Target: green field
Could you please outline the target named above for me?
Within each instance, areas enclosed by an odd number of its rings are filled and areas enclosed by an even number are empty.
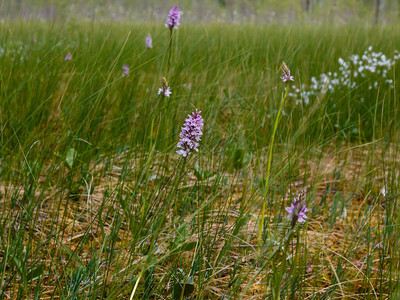
[[[7,21],[0,24],[0,120],[1,127],[0,170],[0,299],[400,299],[400,212],[398,208],[400,191],[400,104],[399,100],[400,26],[345,26],[341,27],[220,25],[182,25],[173,34],[171,65],[168,71],[169,31],[162,24],[48,23],[36,21]],[[204,131],[199,148],[185,159],[176,153],[182,124],[195,109],[202,111]],[[285,208],[306,188],[307,222],[293,226]],[[295,81],[287,85],[280,77],[282,60],[290,69]],[[157,94],[165,76],[173,94],[168,99]],[[153,38],[153,49],[145,48],[145,38],[150,33]],[[123,65],[129,65],[129,73],[123,77]]]

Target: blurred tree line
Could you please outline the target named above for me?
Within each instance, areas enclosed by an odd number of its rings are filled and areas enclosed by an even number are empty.
[[[106,20],[135,22],[158,21],[165,18],[166,13],[172,5],[179,5],[185,13],[185,21],[191,21],[195,22],[202,21],[221,21],[231,23],[237,23],[241,22],[256,23],[326,22],[337,24],[352,22],[383,23],[390,23],[397,22],[400,17],[400,0],[179,0],[173,1],[167,0],[39,0],[9,0],[2,3],[1,18],[37,18],[49,20],[62,20],[87,19],[97,21],[102,21]]]

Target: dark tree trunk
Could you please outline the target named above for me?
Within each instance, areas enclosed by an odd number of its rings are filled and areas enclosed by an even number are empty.
[[[310,0],[306,0],[305,11],[308,12],[310,8]]]
[[[376,0],[375,3],[375,24],[378,24],[379,23],[379,19],[380,9],[381,0]]]

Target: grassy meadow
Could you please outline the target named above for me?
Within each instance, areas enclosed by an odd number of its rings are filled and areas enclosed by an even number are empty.
[[[327,27],[301,26],[200,25],[182,24],[173,34],[171,65],[168,71],[169,31],[161,24],[85,23],[48,23],[36,21],[3,21],[0,25],[0,259],[0,299],[400,299],[400,213],[399,209],[400,131],[399,72],[400,28],[395,26],[368,27],[358,26]],[[204,131],[199,148],[185,159],[176,153],[179,134],[187,116],[196,109],[202,112]],[[292,225],[286,209],[301,193],[308,209],[306,222]],[[280,77],[282,60],[290,69],[295,82],[284,83]],[[157,94],[165,76],[173,94],[168,99]],[[153,49],[145,48],[145,38],[150,33],[153,39]],[[123,77],[123,65],[129,65],[129,73]],[[370,62],[367,69],[361,60]],[[280,108],[286,90],[288,95]]]

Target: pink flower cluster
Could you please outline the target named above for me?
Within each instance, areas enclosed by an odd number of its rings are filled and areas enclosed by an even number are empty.
[[[305,188],[301,193],[294,198],[294,202],[292,203],[290,207],[286,207],[285,210],[288,212],[291,219],[291,224],[293,228],[297,222],[301,223],[306,222],[307,217],[306,213],[308,210],[305,203],[306,192]]]
[[[174,29],[178,29],[178,27],[180,24],[180,17],[181,13],[179,7],[177,6],[175,6],[170,9],[165,26],[171,30],[174,28]]]
[[[176,146],[180,149],[176,152],[180,155],[184,157],[188,156],[192,150],[198,151],[199,142],[203,133],[203,119],[200,114],[202,112],[197,110],[191,114],[193,115],[188,115],[188,117],[185,121],[185,123],[180,134],[180,140]]]

